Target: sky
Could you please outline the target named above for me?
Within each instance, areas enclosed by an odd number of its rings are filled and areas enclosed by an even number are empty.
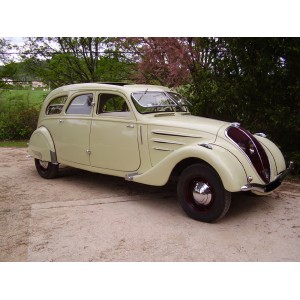
[[[19,8],[12,11],[13,7],[9,1],[1,2],[1,12],[0,25],[0,37],[12,36],[16,37],[35,36],[155,36],[300,36],[298,1],[292,0],[254,0],[250,1],[242,0],[225,0],[204,1],[200,0],[170,1],[153,0],[149,1],[137,0],[94,1],[88,0],[82,5],[70,5],[69,1],[52,0],[51,5],[43,6],[36,0],[29,0],[25,1],[15,0],[13,6]]]

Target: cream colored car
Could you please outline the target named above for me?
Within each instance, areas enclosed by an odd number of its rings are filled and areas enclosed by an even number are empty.
[[[148,85],[108,84],[91,83],[64,86],[53,90],[44,101],[40,114],[37,128],[30,138],[28,152],[34,158],[37,171],[44,178],[53,178],[57,176],[60,164],[99,173],[122,177],[127,180],[150,185],[161,186],[166,184],[171,176],[178,179],[177,189],[179,202],[186,213],[192,218],[205,222],[213,222],[224,216],[229,209],[232,192],[252,191],[258,194],[268,193],[277,187],[292,168],[292,162],[287,169],[282,153],[264,134],[258,133],[253,135],[236,123],[230,123],[190,115],[187,106],[188,102],[181,96],[165,87]]]

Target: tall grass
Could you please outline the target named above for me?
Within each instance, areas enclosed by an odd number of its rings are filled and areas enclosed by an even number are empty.
[[[39,108],[43,102],[43,101],[49,92],[47,92],[40,90],[0,90],[0,113],[7,113],[12,112],[21,108],[23,109],[26,108],[33,108],[31,107]]]
[[[0,140],[21,140],[28,139],[36,127],[39,111],[45,97],[47,96],[48,92],[37,90],[0,90]]]

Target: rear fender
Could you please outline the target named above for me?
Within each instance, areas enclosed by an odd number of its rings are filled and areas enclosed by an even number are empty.
[[[51,135],[47,129],[48,128],[46,128],[42,126],[35,130],[32,135],[30,139],[28,149],[28,153],[33,157],[41,160],[50,162],[54,164],[57,164],[57,158],[54,144]]]

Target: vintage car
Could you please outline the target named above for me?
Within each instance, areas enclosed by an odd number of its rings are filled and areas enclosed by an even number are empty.
[[[293,167],[292,162],[287,169],[282,153],[263,133],[252,134],[237,123],[230,123],[191,115],[188,110],[188,101],[175,92],[163,86],[108,83],[88,83],[63,86],[50,92],[42,106],[37,127],[30,139],[28,152],[34,158],[37,171],[41,177],[49,179],[57,176],[60,164],[99,173],[122,177],[126,180],[149,185],[164,186],[171,178],[177,178],[177,190],[179,203],[190,218],[205,222],[213,222],[223,217],[228,210],[231,202],[231,192],[250,191],[259,194],[268,193],[277,188]]]

